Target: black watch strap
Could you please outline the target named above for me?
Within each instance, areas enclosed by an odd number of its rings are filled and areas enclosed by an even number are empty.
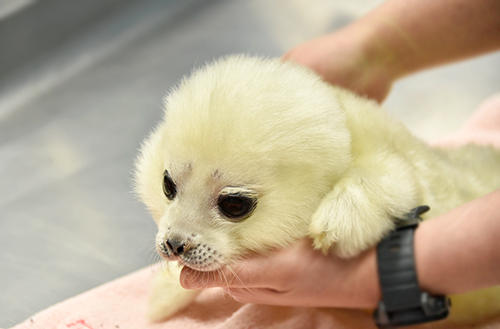
[[[377,325],[381,328],[388,328],[438,320],[447,317],[449,310],[449,300],[444,296],[431,295],[421,290],[417,279],[414,254],[414,232],[420,220],[420,215],[429,210],[429,206],[421,206],[412,210],[405,218],[397,219],[397,227],[377,245],[377,253],[378,272],[382,293],[382,300],[375,311],[374,316]]]

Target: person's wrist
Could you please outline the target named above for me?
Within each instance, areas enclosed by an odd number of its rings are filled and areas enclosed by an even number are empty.
[[[497,243],[495,224],[499,222],[494,215],[497,211],[497,201],[500,196],[500,190],[497,191],[462,205],[439,216],[423,222],[415,232],[415,259],[418,278],[421,288],[435,294],[457,294],[479,289],[498,284]],[[464,243],[468,243],[466,248],[462,248]],[[482,229],[488,227],[487,232]],[[444,276],[448,280],[441,280]]]
[[[391,84],[397,80],[419,69],[418,63],[415,59],[416,51],[415,46],[408,38],[407,33],[398,26],[396,22],[389,17],[383,18],[384,15],[373,12],[358,20],[352,24],[352,28],[357,29],[358,43],[362,48],[361,50],[365,55],[370,67],[374,68]]]
[[[440,264],[436,264],[433,260],[434,259],[437,251],[432,249],[433,244],[432,240],[440,238],[434,235],[433,227],[436,223],[436,219],[434,222],[426,221],[420,224],[415,232],[414,241],[414,247],[415,263],[419,285],[422,290],[435,294],[447,294],[451,292],[446,289],[447,282],[441,280],[442,276]]]
[[[378,42],[380,39],[374,31],[372,26],[360,20],[342,29],[335,33],[335,37],[345,40],[350,52],[352,72],[358,72],[356,78],[351,81],[354,85],[349,88],[360,94],[376,100],[381,103],[389,92],[394,81],[399,77],[400,73],[392,63],[396,60],[388,54],[388,50]]]
[[[381,289],[379,284],[379,280],[377,268],[376,250],[373,248],[362,255],[361,258],[360,282],[359,286],[362,294],[363,305],[359,305],[364,308],[375,308],[378,304],[381,298]]]

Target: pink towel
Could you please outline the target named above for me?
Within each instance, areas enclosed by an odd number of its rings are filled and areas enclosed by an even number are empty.
[[[228,329],[261,328],[292,329],[306,328],[365,329],[375,328],[370,315],[364,311],[332,309],[321,309],[241,304],[224,295],[221,289],[211,289],[203,291],[189,308],[164,323],[148,323],[145,317],[149,284],[156,268],[149,267],[111,282],[55,305],[35,315],[11,329],[168,329],[172,328],[193,329],[211,328]],[[444,146],[455,146],[470,142],[493,145],[500,148],[500,94],[485,102],[460,131],[437,144]],[[483,324],[458,328],[454,325],[454,329],[476,328],[487,329],[500,328],[500,317]],[[432,325],[418,326],[418,328],[441,328],[441,326]]]

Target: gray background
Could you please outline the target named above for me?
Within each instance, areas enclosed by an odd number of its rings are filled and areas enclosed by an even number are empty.
[[[233,53],[246,53],[278,57],[295,44],[344,25],[377,5],[378,1],[315,1],[313,7],[308,0],[172,1],[151,0],[139,1],[69,1],[1,0],[0,6],[0,149],[0,326],[8,327],[57,302],[152,263],[155,259],[153,250],[154,224],[142,207],[134,198],[131,187],[131,172],[138,145],[161,115],[161,100],[167,89],[192,68],[221,55]],[[427,139],[434,139],[458,128],[482,100],[500,88],[500,54],[492,54],[480,58],[418,74],[397,83],[386,103],[386,108],[403,121],[418,135]]]

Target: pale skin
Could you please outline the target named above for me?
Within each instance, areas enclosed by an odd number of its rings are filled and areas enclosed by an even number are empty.
[[[340,85],[381,102],[387,95],[394,81],[402,77],[423,69],[489,52],[500,48],[500,2],[495,0],[448,0],[430,1],[408,0],[389,0],[360,19],[342,29],[306,42],[297,46],[284,55],[284,59],[293,61],[313,69],[327,81],[336,85]]]
[[[385,99],[394,81],[409,74],[433,66],[473,56],[500,48],[500,0],[449,0],[431,1],[409,0],[390,0],[352,24],[340,30],[297,46],[286,54],[284,58],[312,68],[330,83],[343,86],[380,102]],[[342,259],[334,255],[325,255],[313,249],[311,241],[303,240],[283,250],[277,250],[266,256],[253,255],[228,268],[222,269],[224,276],[211,272],[197,272],[185,267],[181,274],[181,284],[188,289],[222,287],[239,302],[278,305],[324,307],[375,308],[381,298],[377,272],[375,250],[371,249],[352,259]],[[415,234],[415,257],[418,278],[422,288],[433,293],[446,294],[460,293],[500,284],[500,189],[420,225]]]

